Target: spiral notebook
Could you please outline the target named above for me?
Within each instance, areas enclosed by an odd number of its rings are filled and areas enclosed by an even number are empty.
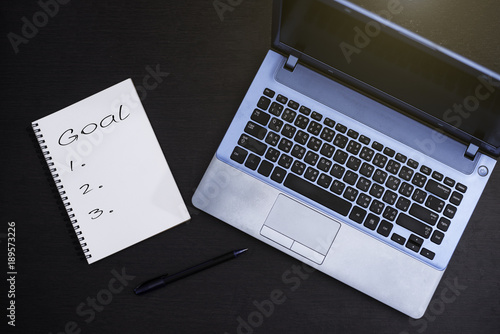
[[[94,262],[190,219],[189,214],[143,107],[131,79],[122,82],[70,106],[38,120],[32,123],[34,131],[83,250],[89,264]]]

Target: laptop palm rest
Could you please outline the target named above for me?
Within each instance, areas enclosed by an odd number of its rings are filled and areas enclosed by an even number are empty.
[[[280,194],[273,206],[260,232],[261,235],[305,257],[318,264],[322,264],[340,228],[340,224],[334,220],[298,202]]]

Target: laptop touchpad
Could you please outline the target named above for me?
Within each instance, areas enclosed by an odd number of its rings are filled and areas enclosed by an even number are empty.
[[[260,233],[267,238],[272,240],[293,251],[319,264],[322,263],[340,227],[338,222],[298,202],[280,194],[277,199],[262,228]]]

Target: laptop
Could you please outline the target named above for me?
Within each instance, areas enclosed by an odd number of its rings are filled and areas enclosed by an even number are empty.
[[[493,170],[500,151],[500,75],[390,22],[389,15],[375,15],[347,1],[306,0],[274,0],[273,5],[273,30],[272,45],[261,65],[192,199],[196,207],[277,249],[413,318],[423,316]],[[398,15],[397,8],[388,8],[385,14]]]

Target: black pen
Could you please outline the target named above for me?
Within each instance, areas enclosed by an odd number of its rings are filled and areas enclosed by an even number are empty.
[[[166,274],[156,278],[144,282],[137,286],[134,290],[135,294],[141,294],[164,286],[168,284],[211,267],[224,262],[235,258],[241,254],[247,251],[247,249],[242,249],[238,250],[232,251],[209,260],[202,263],[186,269],[175,274],[171,275]]]

